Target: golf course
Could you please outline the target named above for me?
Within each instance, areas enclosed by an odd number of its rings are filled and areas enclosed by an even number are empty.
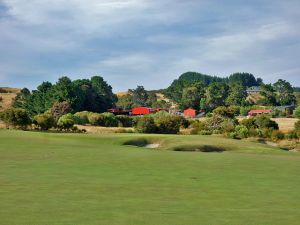
[[[299,224],[300,218],[300,156],[299,152],[290,152],[266,145],[245,140],[236,140],[213,136],[190,135],[130,134],[70,134],[8,130],[2,129],[0,135],[0,225],[7,225],[103,225],[254,225],[266,225]],[[158,148],[145,148],[150,145]]]

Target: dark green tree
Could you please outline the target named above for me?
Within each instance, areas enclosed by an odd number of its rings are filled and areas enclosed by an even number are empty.
[[[227,84],[223,83],[211,83],[206,90],[206,103],[208,107],[210,110],[214,109],[219,106],[225,106],[225,101],[228,96],[229,88]]]
[[[135,89],[129,89],[128,92],[132,97],[133,106],[135,107],[138,106],[147,106],[148,97],[149,97],[148,93],[144,88],[143,86],[137,86],[137,88]]]
[[[293,88],[291,84],[285,80],[279,79],[275,84],[274,82],[273,86],[276,92],[276,99],[278,104],[281,105],[289,105],[295,103],[296,99],[295,97]]]
[[[229,95],[226,100],[226,104],[229,105],[235,105],[240,106],[245,104],[247,96],[246,87],[239,83],[232,83],[229,90]]]

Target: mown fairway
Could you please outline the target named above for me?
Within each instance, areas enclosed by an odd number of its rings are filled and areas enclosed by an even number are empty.
[[[202,136],[187,136],[119,134],[101,135],[73,134],[56,134],[0,130],[0,224],[7,225],[124,225],[137,225],[141,224],[156,225],[200,225],[266,225],[299,224],[300,218],[300,154],[286,152],[266,146],[249,142]],[[121,145],[126,140],[147,136],[160,140],[164,149],[187,144],[214,144],[232,150],[221,153],[182,152],[160,150],[152,150],[138,147]]]

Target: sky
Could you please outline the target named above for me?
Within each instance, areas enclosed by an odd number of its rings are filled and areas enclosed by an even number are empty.
[[[156,89],[165,88],[183,72],[194,71],[212,75],[227,76],[235,72],[249,72],[264,79],[266,83],[274,82],[280,78],[290,81],[295,86],[300,86],[300,0],[225,0],[117,0],[0,0],[0,86],[23,87],[34,89],[43,81],[56,82],[59,77],[65,75],[73,79],[89,78],[94,75],[100,75],[112,86],[114,91],[124,91],[142,84],[146,89]]]

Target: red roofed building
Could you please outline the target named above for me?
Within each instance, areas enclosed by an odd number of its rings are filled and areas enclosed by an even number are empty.
[[[184,111],[184,116],[187,117],[193,118],[196,117],[197,113],[197,111],[195,109],[189,108],[185,110]]]
[[[133,107],[131,114],[134,115],[144,115],[154,113],[156,112],[154,109],[146,107],[135,107],[134,109]]]
[[[268,109],[264,110],[258,109],[260,110],[252,110],[248,112],[248,116],[255,116],[261,114],[267,114],[272,113],[272,110]]]

